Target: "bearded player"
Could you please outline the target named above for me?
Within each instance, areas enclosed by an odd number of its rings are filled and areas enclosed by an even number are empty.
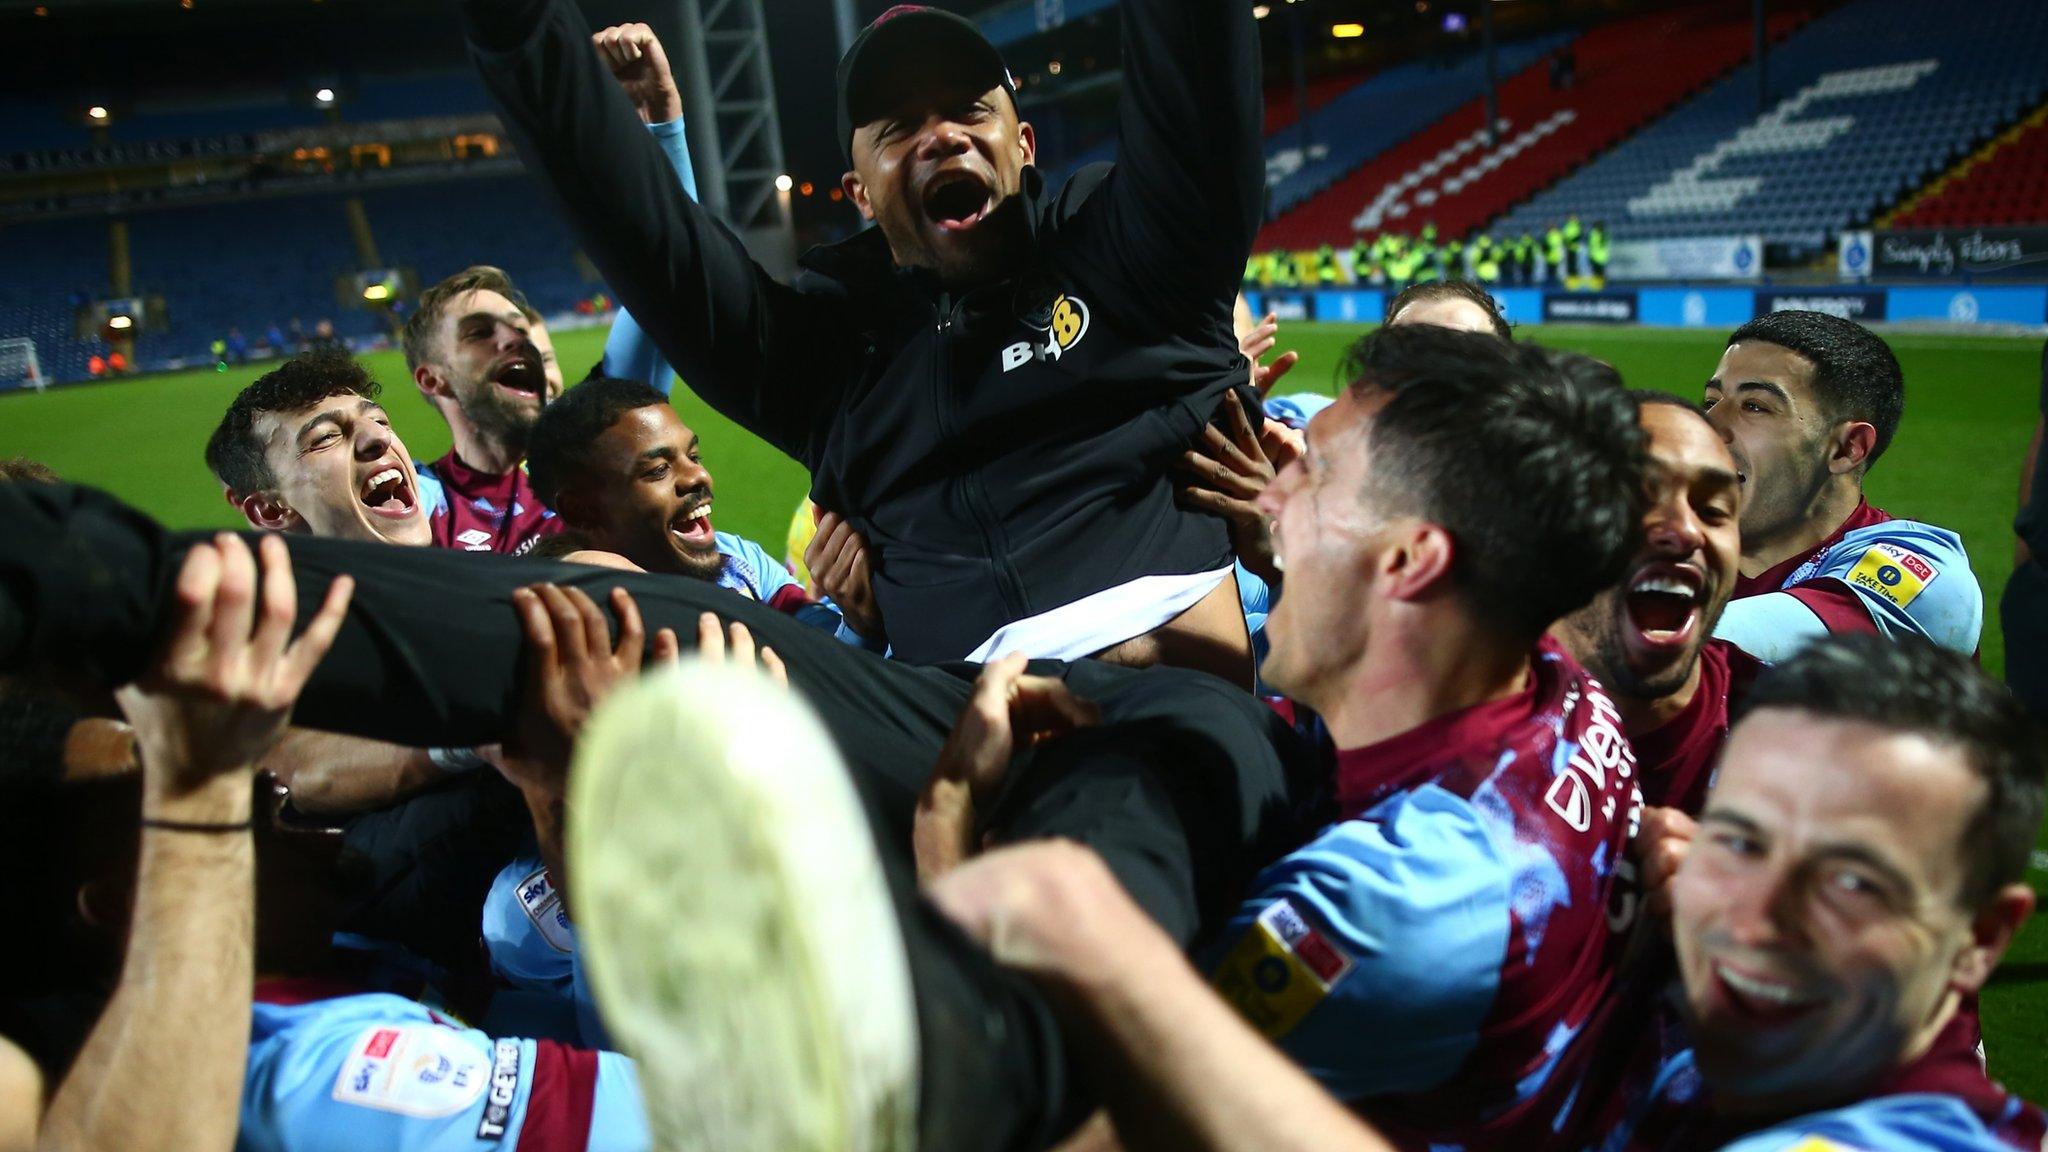
[[[1646,804],[1698,814],[1733,710],[1762,666],[1750,655],[1712,634],[1739,578],[1741,489],[1733,458],[1715,430],[1691,403],[1668,393],[1636,392],[1642,426],[1649,438],[1649,506],[1639,547],[1622,581],[1559,623],[1554,633],[1608,691],[1620,712],[1640,769],[1640,785]]]

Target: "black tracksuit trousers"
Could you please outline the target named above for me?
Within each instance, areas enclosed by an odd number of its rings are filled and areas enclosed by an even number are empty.
[[[707,582],[551,562],[290,536],[302,624],[341,572],[358,581],[347,622],[294,712],[299,725],[419,746],[463,746],[499,741],[519,703],[523,640],[509,599],[513,590],[542,580],[583,587],[602,605],[614,585],[634,595],[650,633],[665,626],[692,645],[702,611],[744,624],[784,658],[794,688],[818,711],[837,742],[866,804],[909,940],[924,1044],[925,1149],[1037,1147],[1058,1137],[1086,1103],[1070,1083],[1056,1025],[1040,996],[961,938],[916,896],[908,834],[916,796],[970,692],[976,665],[918,669],[878,658]],[[1020,755],[993,822],[1004,839],[1063,836],[1094,848],[1144,909],[1184,943],[1227,913],[1253,871],[1284,848],[1304,776],[1282,761],[1279,724],[1258,702],[1212,676],[1166,669],[1136,671],[1084,662],[1041,666],[1102,707],[1104,723]],[[168,626],[172,584],[188,547],[208,534],[171,532],[105,494],[68,485],[0,484],[0,671],[42,672],[110,685],[128,682],[142,670]]]

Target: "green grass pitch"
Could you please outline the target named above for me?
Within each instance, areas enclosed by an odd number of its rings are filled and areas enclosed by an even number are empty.
[[[1901,434],[1868,480],[1872,501],[1894,513],[1953,528],[1963,535],[1988,604],[1982,661],[1994,673],[2004,669],[2003,640],[1996,622],[1996,605],[2012,561],[2012,532],[2021,462],[2034,424],[2039,348],[2037,339],[1900,334],[1889,337],[1904,366],[1910,398]],[[179,527],[240,526],[202,462],[202,445],[232,396],[262,370],[258,365],[0,396],[0,455],[40,458],[68,480],[100,486]],[[677,401],[685,422],[699,433],[716,483],[719,527],[756,540],[779,556],[792,512],[806,489],[801,469],[679,389]],[[1983,1003],[1993,1073],[2035,1101],[2048,1101],[2048,923],[2039,917],[2028,927]],[[1722,341],[1715,333],[1640,329],[1538,327],[1525,330],[1523,339],[1588,353],[1614,364],[1631,384],[1697,396],[1718,358]],[[449,447],[447,429],[412,388],[398,352],[368,356],[398,431],[417,459],[433,459]],[[1363,326],[1295,325],[1283,333],[1283,346],[1301,350],[1303,359],[1282,390],[1333,392],[1338,357]],[[600,356],[603,330],[559,334],[558,351],[572,380]],[[2048,894],[2048,874],[2037,869],[2031,878]]]

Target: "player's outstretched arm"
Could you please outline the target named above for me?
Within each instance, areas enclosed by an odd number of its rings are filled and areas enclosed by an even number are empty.
[[[1066,1018],[1093,1083],[1102,1091],[1125,1148],[1188,1150],[1259,1148],[1282,1152],[1380,1152],[1392,1146],[1253,1031],[1203,981],[1170,938],[1136,907],[1095,854],[1069,842],[1040,842],[992,852],[946,875],[929,890],[936,904],[1005,963],[1044,982]]]
[[[297,597],[284,542],[263,539],[261,565],[237,536],[192,548],[176,580],[176,617],[170,638],[141,680],[118,693],[142,748],[144,801],[139,866],[127,953],[118,987],[45,1116],[42,1149],[198,1150],[230,1148],[235,1141],[246,1055],[253,968],[254,868],[252,813],[257,759],[284,729],[300,691],[333,641],[352,591],[346,576],[336,581],[302,637],[292,640]]]
[[[669,159],[592,43],[592,34],[574,5],[564,0],[463,0],[462,6],[473,60],[529,170],[551,185],[576,236],[624,307],[633,314],[669,361],[713,407],[798,459],[845,366],[836,360],[856,353],[836,308],[782,286],[754,263],[737,237],[687,197]]]
[[[1135,290],[1208,309],[1221,321],[1236,293],[1263,213],[1265,189],[1259,39],[1250,6],[1235,0],[1122,0],[1124,88],[1120,102],[1118,154],[1100,234]]]
[[[681,97],[663,47],[647,24],[631,23],[606,28],[593,36],[593,45],[661,147],[687,196],[694,202],[700,198],[686,136]],[[610,377],[644,380],[664,394],[671,392],[675,378],[674,370],[628,310],[620,309],[608,336],[603,357],[603,373]]]
[[[436,764],[428,751],[351,736],[295,728],[288,730],[262,758],[262,766],[274,773],[291,791],[294,806],[306,813],[327,816],[350,815],[387,807],[447,777],[447,772]]]

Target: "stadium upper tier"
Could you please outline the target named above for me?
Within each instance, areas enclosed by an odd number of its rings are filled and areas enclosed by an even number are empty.
[[[1753,42],[1747,2],[1719,0],[1714,3],[1633,18],[1593,29],[1571,43],[1576,79],[1570,87],[1558,88],[1541,62],[1509,77],[1500,88],[1498,143],[1487,145],[1484,101],[1473,92],[1455,111],[1371,160],[1357,171],[1273,222],[1260,237],[1260,248],[1304,248],[1326,243],[1349,247],[1356,237],[1387,231],[1412,232],[1432,220],[1446,236],[1464,236],[1670,108],[1746,58]],[[1782,10],[1772,17],[1772,35],[1782,36],[1805,18],[1803,13]],[[1325,131],[1341,131],[1345,126],[1329,119]]]
[[[156,101],[112,109],[114,115],[102,131],[109,142],[134,143],[199,139],[314,126],[328,122],[329,110],[314,106],[309,90],[246,92],[199,102]],[[337,84],[339,99],[333,111],[344,122],[358,123],[489,112],[491,105],[474,76],[467,73],[439,73],[413,76],[366,79],[351,85]],[[88,148],[99,142],[82,116],[82,100],[48,99],[10,102],[8,117],[0,118],[0,154],[57,149]]]
[[[355,246],[342,194],[321,194],[140,212],[128,219],[133,296],[162,298],[171,325],[168,332],[145,332],[136,339],[136,361],[144,365],[206,356],[212,342],[236,326],[254,345],[268,327],[299,319],[308,331],[324,317],[345,337],[366,338],[382,332],[377,316],[349,304],[353,273],[369,266]],[[529,179],[518,174],[373,189],[362,194],[380,266],[412,269],[427,284],[475,262],[505,267],[542,311],[565,311],[600,289],[582,279],[569,233]],[[17,223],[0,230],[7,275],[0,277],[0,335],[35,338],[46,372],[58,380],[83,379],[93,347],[74,338],[74,301],[108,296],[109,226],[103,217]]]
[[[1755,65],[1746,64],[1699,97],[1496,223],[1495,232],[1537,231],[1570,213],[1608,220],[1617,237],[1667,237],[1723,233],[1760,233],[1769,241],[1817,251],[1832,232],[1868,221],[2039,103],[2048,84],[2048,6],[2037,0],[1973,0],[1961,8],[1915,0],[1851,0],[1787,39],[1768,58],[1773,107],[1757,115]]]
[[[2048,222],[2048,105],[2044,105],[1950,176],[1925,191],[1891,219],[1890,225],[1898,228],[2036,224]]]
[[[1484,87],[1484,54],[1470,50],[1448,64],[1436,60],[1412,62],[1379,72],[1336,97],[1311,115],[1312,143],[1305,153],[1297,132],[1287,129],[1267,140],[1269,212],[1276,217],[1305,202],[1380,154],[1452,113]],[[1502,76],[1518,73],[1571,40],[1570,34],[1556,34],[1499,46],[1496,67]]]

